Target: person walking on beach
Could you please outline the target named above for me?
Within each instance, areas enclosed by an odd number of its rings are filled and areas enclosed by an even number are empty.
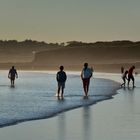
[[[64,66],[60,66],[60,71],[57,72],[56,79],[58,83],[58,88],[57,93],[58,99],[60,96],[60,90],[61,92],[61,97],[63,100],[63,96],[65,85],[65,83],[67,79],[67,76],[65,72],[64,71]]]
[[[123,74],[122,72],[122,76],[123,84],[122,82],[121,87],[124,86],[125,87],[126,82],[126,78],[128,80],[127,76],[128,72],[128,70],[126,70]]]
[[[11,83],[11,87],[14,87],[15,82],[15,78],[18,78],[18,75],[16,70],[14,66],[11,66],[13,67],[9,70],[8,77],[10,79]]]
[[[85,97],[88,97],[88,93],[89,89],[90,79],[92,76],[92,72],[94,71],[90,68],[88,68],[88,63],[84,63],[84,68],[83,68],[81,73],[81,77],[83,84],[84,91],[85,95]]]
[[[135,68],[135,66],[134,66],[130,67],[130,68],[128,72],[128,88],[129,86],[130,80],[132,80],[133,88],[136,86],[134,85],[135,83],[134,84],[135,80],[133,74],[133,72]]]

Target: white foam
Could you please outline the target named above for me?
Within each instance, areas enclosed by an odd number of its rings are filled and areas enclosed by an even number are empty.
[[[115,95],[117,88],[118,90],[118,83],[115,82],[110,80],[102,79],[95,78],[91,80],[89,92],[89,98],[87,99],[83,99],[83,95],[84,95],[82,86],[82,82],[79,73],[75,72],[77,73],[72,72],[68,73],[68,77],[64,94],[64,100],[58,100],[55,96],[57,90],[56,75],[53,73],[43,72],[45,73],[39,72],[19,72],[19,78],[15,83],[15,88],[10,88],[10,86],[5,86],[0,86],[0,126],[2,127],[8,125],[14,124],[20,122],[29,120],[40,119],[51,117],[58,114],[58,113],[62,112],[79,107],[85,106],[97,103],[99,101],[105,100],[111,98],[114,93]],[[0,74],[2,76],[0,84],[1,85],[4,83],[7,85],[10,84],[9,78],[5,77],[5,71],[1,71]],[[98,74],[97,77],[99,77],[100,78]]]

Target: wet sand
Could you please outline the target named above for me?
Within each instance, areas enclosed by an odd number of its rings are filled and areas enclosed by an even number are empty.
[[[85,107],[62,113],[55,117],[44,120],[41,120],[21,123],[17,125],[6,127],[0,129],[0,135],[2,140],[23,140],[27,139],[34,140],[89,140],[93,139],[98,140],[139,140],[140,136],[140,110],[139,108],[140,104],[139,99],[140,101],[140,93],[139,95],[140,89],[140,77],[136,77],[136,88],[127,88],[118,90],[119,94],[115,95],[113,99],[100,102],[95,105]],[[118,79],[119,81],[119,76]]]

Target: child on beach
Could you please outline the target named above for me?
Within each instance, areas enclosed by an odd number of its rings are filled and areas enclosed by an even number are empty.
[[[63,96],[65,85],[65,84],[67,77],[66,73],[64,71],[64,67],[62,66],[60,66],[60,70],[61,71],[57,72],[56,79],[58,83],[58,88],[57,93],[58,99],[60,96],[60,90],[61,92],[61,97],[63,100]]]
[[[126,69],[125,73],[123,70],[124,73],[122,73],[123,84],[122,82],[121,87],[124,86],[125,87],[126,82],[126,78],[128,80],[127,76],[128,72]]]

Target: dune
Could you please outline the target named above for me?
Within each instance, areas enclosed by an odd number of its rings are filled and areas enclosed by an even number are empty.
[[[35,53],[33,55],[32,51],[33,53],[34,48],[30,49],[30,53],[26,53],[28,52],[28,47],[26,47],[21,53],[21,50],[16,50],[16,55],[12,53],[9,55],[5,55],[5,57],[8,56],[3,63],[0,63],[0,69],[10,69],[8,68],[12,66],[10,65],[14,65],[18,68],[16,69],[27,70],[57,70],[60,65],[64,65],[66,70],[79,70],[83,67],[83,63],[88,62],[90,66],[92,66],[93,67],[95,71],[104,72],[120,72],[120,67],[123,66],[128,69],[131,65],[135,65],[137,69],[137,72],[140,72],[140,57],[139,53],[140,51],[140,47],[138,46],[123,46],[125,47],[119,46],[71,46],[67,46],[63,47],[52,47],[40,49],[40,48],[36,49]]]
[[[120,66],[129,67],[132,65],[136,65],[136,66],[139,70],[140,64],[140,57],[139,53],[140,49],[139,47],[131,48],[133,47],[63,47],[58,49],[40,52],[35,55],[35,58],[33,62],[32,62],[34,65],[34,67],[46,68],[50,69],[54,69],[58,67],[59,65],[63,65],[69,70],[80,70],[84,62],[87,62],[92,66],[98,71],[109,71],[107,72],[116,71],[120,71]]]

